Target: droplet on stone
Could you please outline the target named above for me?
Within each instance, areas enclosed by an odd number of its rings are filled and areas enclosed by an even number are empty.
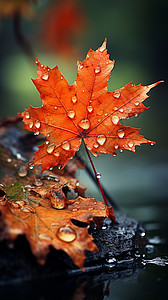
[[[51,154],[53,151],[55,147],[54,143],[53,143],[49,145],[46,150],[47,152],[47,153]]]
[[[71,100],[72,100],[73,103],[76,103],[77,101],[77,97],[75,96],[73,96]]]
[[[21,177],[25,177],[27,174],[27,170],[25,166],[21,166],[18,171],[18,175]]]
[[[34,185],[38,186],[38,187],[43,185],[43,181],[41,179],[37,178],[35,178],[34,181]]]
[[[134,106],[138,106],[140,104],[137,100],[134,104],[136,105]]]
[[[39,129],[41,125],[39,121],[36,121],[35,123],[35,127]]]
[[[96,67],[95,69],[95,73],[98,74],[101,72],[101,68],[100,67]]]
[[[119,138],[123,138],[125,134],[124,130],[123,129],[119,129],[117,133],[119,137]]]
[[[87,106],[87,109],[90,114],[93,110],[93,107],[90,105],[91,106]]]
[[[69,118],[74,118],[75,116],[75,111],[74,110],[70,110],[70,112],[69,110],[67,114]]]
[[[33,123],[32,120],[29,124],[29,127],[32,128],[33,127]]]
[[[99,180],[101,178],[101,174],[99,173],[98,172],[96,176]]]
[[[117,91],[113,93],[113,96],[118,99],[120,97],[120,93],[121,92]]]
[[[29,119],[30,117],[30,115],[28,111],[26,111],[25,114],[26,119]]]
[[[49,75],[50,74],[46,73],[44,74],[43,74],[41,78],[42,78],[42,79],[47,81],[49,79]]]
[[[29,213],[34,213],[34,209],[30,206],[26,206],[26,205],[22,207],[21,210],[22,212]]]
[[[62,149],[67,150],[67,151],[70,150],[70,143],[66,141],[61,144]]]
[[[119,116],[113,115],[111,119],[114,125],[115,124],[116,125],[119,121],[120,118],[118,117]]]
[[[85,119],[81,120],[78,124],[82,129],[86,130],[90,128],[90,123],[88,119]]]
[[[134,145],[134,144],[131,140],[128,144],[128,146],[132,148]]]
[[[66,242],[71,242],[75,240],[76,238],[76,233],[74,229],[73,229],[69,226],[63,226],[65,227],[60,227],[57,232],[57,234],[56,234],[59,239]]]
[[[103,145],[106,141],[106,136],[103,134],[99,135],[97,137],[97,142],[101,145]]]
[[[44,233],[40,233],[42,234],[38,234],[40,235],[38,236],[40,240],[51,241],[52,239],[52,237]]]
[[[60,155],[61,154],[57,151],[54,151],[53,155],[54,153],[54,156],[59,157]]]

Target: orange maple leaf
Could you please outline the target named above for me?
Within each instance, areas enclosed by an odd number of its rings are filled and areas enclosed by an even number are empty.
[[[20,114],[25,124],[23,128],[34,132],[43,134],[47,137],[46,141],[41,145],[35,155],[33,162],[35,164],[41,164],[42,172],[46,169],[57,165],[59,168],[63,168],[70,158],[74,156],[81,144],[82,140],[93,155],[97,156],[101,153],[107,153],[115,155],[117,149],[126,149],[135,152],[135,146],[144,143],[152,143],[139,134],[140,129],[133,128],[129,126],[123,126],[119,120],[128,118],[140,113],[147,109],[142,103],[148,96],[147,92],[162,81],[147,86],[133,85],[132,82],[117,90],[110,92],[107,89],[107,83],[114,65],[114,61],[111,61],[107,52],[105,40],[101,47],[97,51],[90,50],[87,55],[86,59],[78,64],[77,78],[72,86],[70,86],[59,70],[57,66],[53,69],[43,65],[37,60],[38,69],[37,77],[33,82],[40,93],[41,98],[43,102],[43,106],[38,108],[31,107]]]

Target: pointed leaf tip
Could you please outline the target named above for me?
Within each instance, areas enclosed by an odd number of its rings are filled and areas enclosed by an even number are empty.
[[[102,51],[106,50],[107,39],[105,37],[105,39],[101,47],[97,49],[101,52],[104,52]]]

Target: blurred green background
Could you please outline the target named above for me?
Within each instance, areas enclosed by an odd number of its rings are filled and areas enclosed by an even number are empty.
[[[145,101],[146,106],[151,108],[136,118],[131,118],[123,124],[142,128],[141,132],[146,138],[156,141],[156,146],[144,145],[137,147],[137,155],[126,151],[114,157],[107,155],[102,155],[94,160],[98,170],[102,175],[103,184],[121,206],[131,213],[136,215],[135,211],[130,211],[134,205],[140,203],[156,199],[167,199],[168,193],[167,185],[168,179],[168,167],[167,150],[168,146],[167,131],[168,92],[167,81],[168,62],[167,58],[168,46],[167,40],[168,24],[167,20],[168,8],[168,0],[144,0],[138,1],[128,0],[110,1],[112,0],[96,1],[82,0],[76,1],[79,17],[83,18],[83,28],[74,40],[78,53],[73,56],[65,57],[62,52],[47,48],[47,44],[43,32],[49,30],[50,16],[47,21],[45,16],[51,5],[58,5],[59,1],[40,0],[37,4],[33,3],[34,14],[30,17],[26,15],[21,19],[21,31],[29,42],[34,54],[31,63],[18,44],[13,29],[13,16],[7,17],[1,16],[0,25],[0,80],[1,102],[0,117],[13,116],[22,111],[30,105],[37,106],[42,105],[39,95],[30,79],[35,78],[37,69],[35,62],[35,56],[43,63],[53,67],[57,64],[71,85],[75,80],[77,68],[76,64],[77,60],[84,60],[88,50],[91,48],[95,50],[101,45],[105,38],[107,38],[107,47],[111,59],[115,59],[116,63],[108,84],[109,91],[119,88],[131,81],[135,84],[147,85],[161,79],[165,82],[150,91],[150,98]],[[78,175],[82,184],[88,187],[87,194],[102,199],[96,189],[87,177],[84,171],[79,171]],[[52,15],[57,17],[57,8]],[[142,218],[142,211],[136,216]]]

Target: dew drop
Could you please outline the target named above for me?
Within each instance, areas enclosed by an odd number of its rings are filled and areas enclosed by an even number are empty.
[[[119,109],[117,107],[113,107],[113,111],[114,109],[115,111]]]
[[[120,111],[119,112],[123,113],[124,111],[124,109],[122,108],[118,110]]]
[[[19,200],[14,203],[16,203],[20,206],[18,207],[22,207],[27,203],[23,200]]]
[[[103,134],[97,136],[97,141],[100,145],[104,145],[104,144],[106,141],[106,136]]]
[[[13,208],[20,208],[19,204],[15,202],[12,202],[11,205]]]
[[[99,180],[101,178],[101,174],[99,173],[98,172],[96,176]]]
[[[151,146],[155,145],[153,144],[155,143],[150,143]]]
[[[118,117],[119,116],[113,115],[111,119],[114,125],[115,124],[116,125],[119,121],[120,118]]]
[[[53,151],[55,147],[54,143],[53,143],[49,145],[46,150],[47,152],[47,153],[51,154]]]
[[[101,68],[100,67],[96,67],[95,69],[95,73],[98,74],[101,72]]]
[[[39,135],[39,133],[41,132],[37,131],[33,134],[35,135]]]
[[[49,143],[49,141],[44,142],[48,145]]]
[[[61,76],[60,78],[62,81],[63,77],[63,76]]]
[[[32,128],[33,127],[33,123],[32,120],[29,124],[29,127]]]
[[[101,119],[98,119],[99,124],[101,121]]]
[[[131,140],[128,144],[128,146],[132,148],[134,145],[134,144]]]
[[[122,153],[123,151],[123,149],[120,149],[119,152]]]
[[[119,129],[117,133],[119,137],[119,138],[123,138],[125,134],[123,129]]]
[[[42,234],[38,234],[40,235],[38,236],[40,240],[51,241],[52,239],[52,237],[44,233],[40,233]]]
[[[94,146],[94,148],[98,148],[99,146],[100,145],[96,143],[92,146]]]
[[[75,117],[75,111],[74,110],[70,110],[70,112],[69,110],[67,114],[68,116],[68,117],[72,119],[73,118]]]
[[[56,234],[59,239],[66,242],[71,242],[75,240],[76,238],[76,233],[74,229],[73,229],[69,226],[63,226],[65,227],[60,227],[57,232],[57,234]]]
[[[41,78],[42,78],[42,79],[47,81],[49,79],[49,75],[50,74],[46,73],[44,74],[43,74]]]
[[[90,123],[88,119],[85,119],[81,120],[78,124],[81,128],[85,130],[90,128]]]
[[[77,210],[79,209],[75,208],[71,210],[74,212],[79,211]]]
[[[57,167],[59,170],[62,168],[62,165],[58,164]]]
[[[91,106],[87,106],[87,109],[90,114],[93,110],[93,107],[90,105]]]
[[[37,178],[35,178],[34,181],[34,185],[38,186],[38,187],[43,185],[43,181],[41,179]]]
[[[138,106],[140,104],[137,100],[134,104],[136,105],[134,106]]]
[[[72,100],[73,103],[76,103],[77,101],[77,97],[75,96],[73,96],[71,100]]]
[[[120,148],[119,147],[118,144],[115,144],[114,147],[116,149]]]
[[[121,92],[117,91],[113,93],[113,96],[118,99],[120,97],[120,93]]]
[[[113,157],[116,157],[116,154],[113,154]]]
[[[55,155],[53,156],[59,157],[60,155],[61,154],[57,151],[56,150],[53,154]]]
[[[21,177],[25,177],[27,174],[27,170],[25,166],[21,166],[18,171],[18,175]]]
[[[12,162],[12,159],[11,158],[7,158],[7,162],[10,162],[8,163]]]
[[[138,117],[138,114],[135,114],[134,117]]]
[[[81,69],[83,68],[83,65],[81,64],[79,64],[78,68]]]
[[[59,108],[56,106],[54,106],[54,109],[57,110]]]
[[[30,117],[30,115],[28,111],[24,113],[26,114],[25,115],[26,119],[29,119]]]
[[[103,111],[98,111],[100,112],[97,112],[98,117],[99,116],[103,115]]]
[[[22,157],[23,156],[19,153],[16,154],[17,159],[21,159]]]
[[[105,113],[104,116],[107,116],[108,114],[109,113]]]
[[[41,125],[39,121],[37,121],[35,122],[35,126],[38,130],[39,129]]]
[[[65,141],[65,143],[64,141],[61,145],[62,149],[67,150],[67,151],[70,150],[70,143]]]

